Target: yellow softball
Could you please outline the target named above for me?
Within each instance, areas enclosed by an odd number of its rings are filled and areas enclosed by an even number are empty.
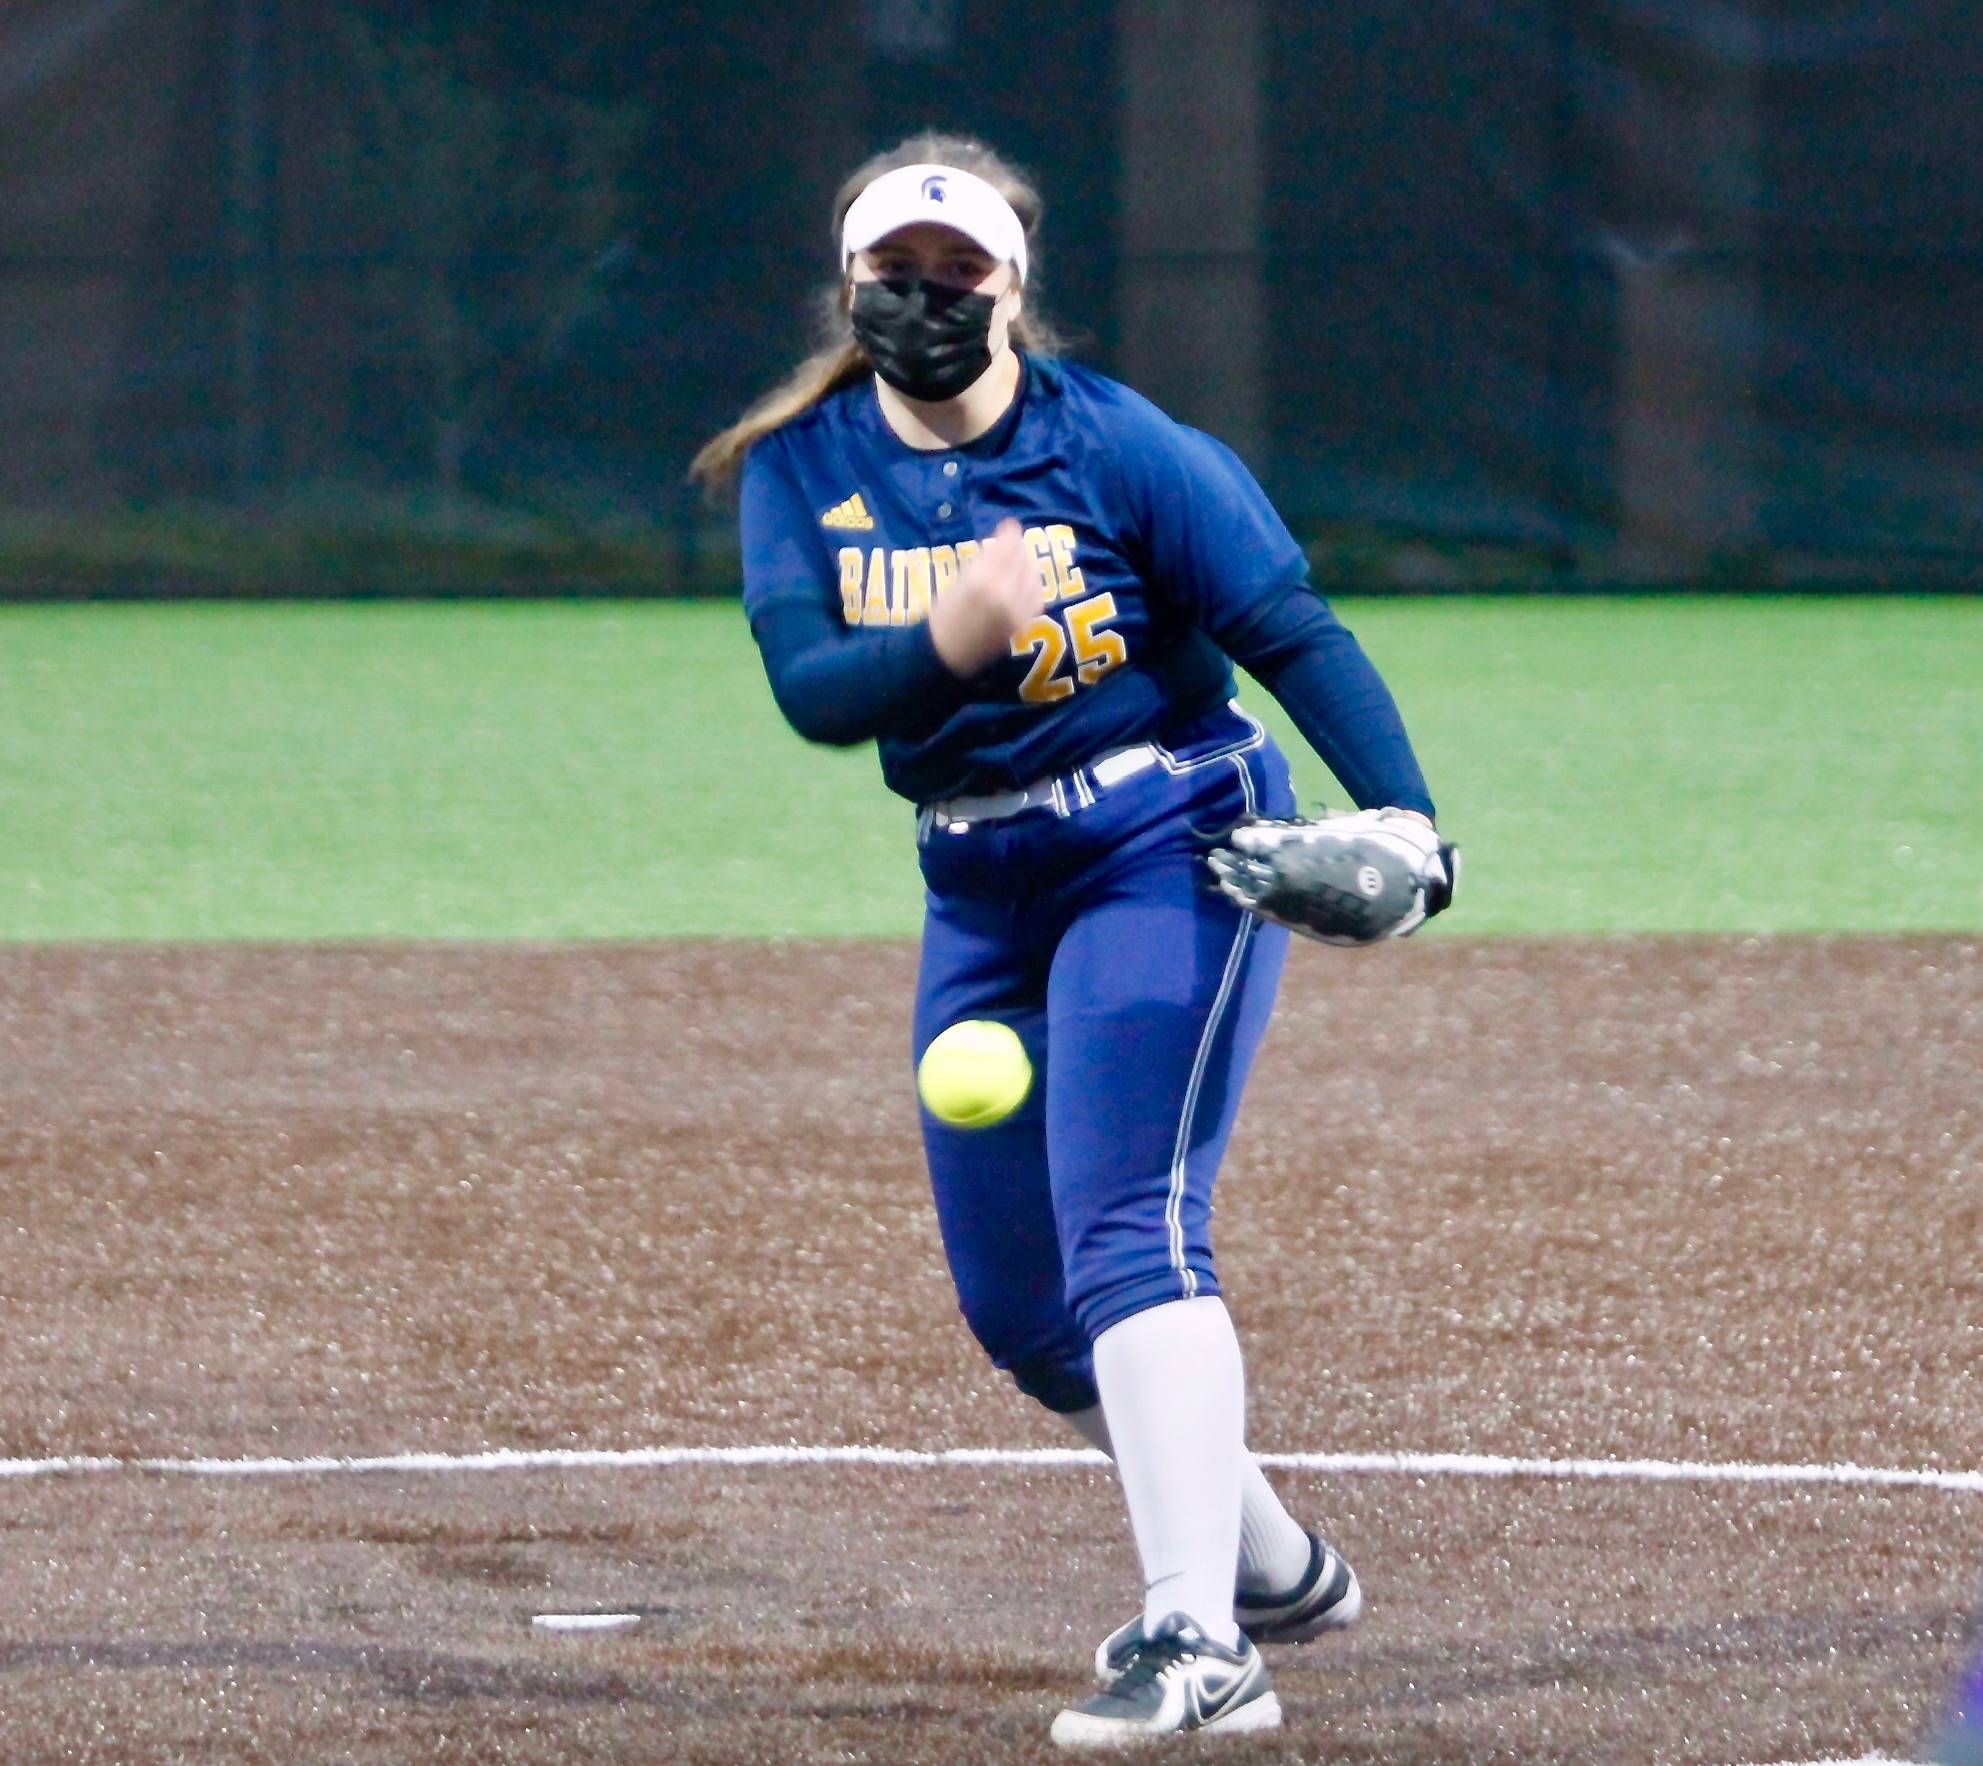
[[[978,1128],[991,1126],[1009,1117],[1023,1103],[1032,1085],[1033,1069],[1020,1038],[1007,1024],[986,1020],[966,1020],[949,1026],[928,1045],[917,1069],[918,1093],[926,1109],[941,1121],[959,1127]]]

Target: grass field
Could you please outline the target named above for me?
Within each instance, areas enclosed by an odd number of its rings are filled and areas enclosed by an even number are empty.
[[[907,934],[920,913],[908,809],[881,790],[872,753],[810,749],[778,720],[738,611],[726,605],[588,603],[0,608],[0,938],[17,939],[649,938],[674,934]],[[1983,929],[1983,606],[1972,600],[1479,600],[1341,604],[1399,695],[1450,833],[1466,846],[1469,883],[1451,933]],[[1339,801],[1318,761],[1291,744],[1306,799]],[[1278,723],[1277,708],[1255,687],[1246,699]]]

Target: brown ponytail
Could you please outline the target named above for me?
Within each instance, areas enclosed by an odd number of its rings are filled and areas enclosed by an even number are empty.
[[[816,324],[817,346],[779,383],[697,451],[687,475],[713,492],[733,480],[751,444],[841,389],[860,381],[873,370],[848,321],[848,287],[843,277],[821,291]],[[834,205],[833,232],[836,239],[850,205],[873,179],[900,166],[922,163],[942,164],[973,173],[992,185],[1012,206],[1026,232],[1031,272],[1025,301],[1011,328],[1013,344],[1038,356],[1059,354],[1062,340],[1036,309],[1032,285],[1037,278],[1036,232],[1044,206],[1035,185],[988,146],[972,138],[931,131],[918,134],[865,162],[841,186]]]

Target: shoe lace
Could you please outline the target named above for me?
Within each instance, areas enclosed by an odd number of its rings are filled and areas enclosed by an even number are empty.
[[[1115,1690],[1123,1694],[1154,1681],[1167,1669],[1180,1663],[1188,1664],[1195,1660],[1196,1652],[1183,1637],[1173,1633],[1155,1639],[1143,1638],[1138,1644],[1127,1666],[1115,1683]]]

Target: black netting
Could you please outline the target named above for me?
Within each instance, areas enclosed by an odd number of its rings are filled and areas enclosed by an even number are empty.
[[[1037,174],[1049,200],[1041,291],[1086,356],[1243,447],[1333,583],[1976,583],[1982,575],[1983,44],[1952,0],[1780,7],[1706,0],[1524,0],[1405,7],[1264,0],[1200,9],[1172,0],[847,0],[791,6],[388,4],[376,0],[21,0],[0,16],[0,583],[314,588],[583,587],[720,590],[729,583],[728,521],[682,482],[688,455],[796,354],[811,288],[831,269],[825,215],[838,179],[872,149],[929,122],[979,132]]]

